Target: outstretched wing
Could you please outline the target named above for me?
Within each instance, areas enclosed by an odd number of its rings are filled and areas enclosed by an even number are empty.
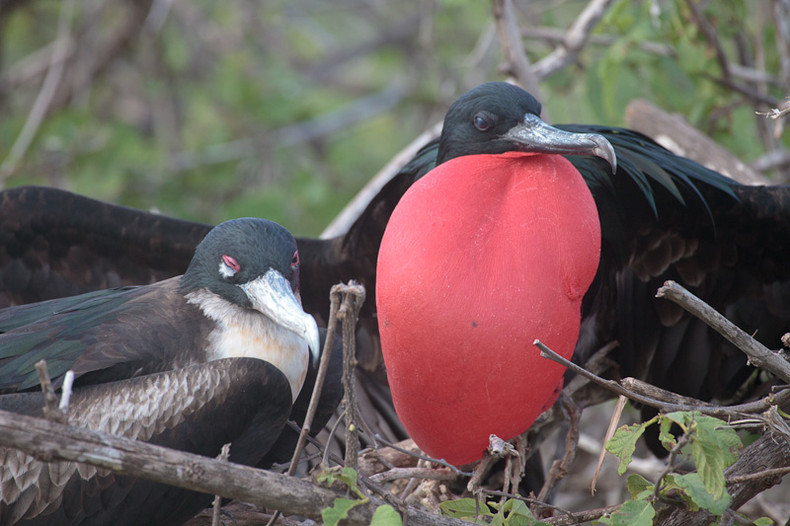
[[[3,191],[0,196],[0,306],[16,305],[128,285],[147,284],[184,273],[197,245],[210,229],[210,225],[180,220],[121,206],[108,204],[58,189],[41,187],[21,187]]]

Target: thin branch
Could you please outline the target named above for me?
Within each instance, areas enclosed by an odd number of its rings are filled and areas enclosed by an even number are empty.
[[[344,106],[311,119],[245,138],[223,143],[211,145],[198,152],[181,152],[173,155],[170,160],[170,171],[181,172],[209,165],[214,165],[260,155],[262,148],[278,147],[287,148],[313,141],[346,128],[351,124],[371,119],[392,108],[405,97],[407,89],[403,83],[392,82],[385,89],[366,97],[362,97]]]
[[[288,470],[288,475],[294,475],[307,440],[318,407],[333,349],[338,316],[338,296],[331,291],[330,296],[330,310],[328,326],[322,354],[313,390],[305,417]],[[279,512],[275,512],[269,521],[269,525],[273,524],[279,516]],[[330,451],[327,447],[326,454]]]
[[[560,45],[548,55],[535,64],[533,71],[538,79],[543,79],[558,71],[577,60],[579,54],[589,39],[592,32],[604,15],[614,0],[591,0],[578,16],[566,33]]]
[[[723,409],[721,416],[732,416],[732,413],[749,414],[757,414],[768,410],[773,406],[781,405],[790,400],[790,389],[784,389],[775,394],[776,387],[772,388],[772,393],[756,401],[722,407],[693,398],[680,395],[657,387],[632,377],[627,377],[620,381],[621,385],[630,391],[663,401],[681,405],[704,407],[708,414],[716,416],[718,410]]]
[[[698,407],[669,403],[636,393],[625,388],[616,381],[604,379],[590,372],[553,351],[539,340],[535,339],[534,344],[541,350],[541,357],[554,361],[564,366],[574,372],[587,378],[597,384],[617,394],[649,406],[665,410],[679,411],[688,410],[699,410]]]
[[[541,356],[561,364],[572,371],[613,392],[645,405],[656,408],[662,411],[697,411],[704,414],[726,419],[753,416],[777,404],[790,400],[790,389],[776,395],[770,395],[757,402],[732,406],[718,406],[672,393],[670,397],[665,400],[627,388],[622,384],[615,381],[602,378],[559,355],[536,339],[535,344],[541,351]],[[654,386],[650,386],[649,393],[654,394],[668,392]],[[636,382],[632,385],[650,385],[643,382]]]
[[[542,26],[540,27],[530,27],[521,29],[521,33],[524,39],[543,40],[550,44],[557,46],[563,45],[567,36],[567,32],[559,28]],[[673,47],[668,44],[648,41],[635,42],[635,44],[639,49],[648,53],[666,57],[673,57],[675,54]],[[591,34],[587,36],[587,43],[599,46],[610,46],[620,40],[621,36],[609,35],[593,35]],[[539,64],[548,58],[548,57],[538,62],[535,66],[537,68]]]
[[[18,162],[22,158],[32,142],[49,108],[61,80],[64,69],[65,56],[68,52],[70,45],[69,33],[74,10],[74,0],[65,0],[61,5],[56,40],[49,67],[46,76],[26,121],[19,135],[10,150],[7,157],[0,167],[0,189],[4,184],[5,180],[12,174]]]
[[[330,294],[331,305],[327,330],[326,337],[314,387],[302,427],[297,442],[288,471],[289,476],[294,474],[300,458],[305,446],[316,413],[331,357],[335,337],[337,314],[337,306],[333,296]]]
[[[786,467],[769,469],[747,474],[734,476],[727,478],[727,481],[734,484],[768,477],[784,476],[790,472],[790,466]]]
[[[339,284],[332,286],[331,295],[341,297],[341,305],[337,313],[338,320],[342,320],[343,344],[343,370],[342,381],[344,390],[343,403],[345,415],[345,442],[346,446],[344,463],[345,467],[350,467],[356,470],[358,465],[359,443],[358,428],[356,424],[358,411],[355,389],[356,352],[355,341],[355,329],[361,307],[364,302],[366,294],[364,286],[351,280],[348,284]]]
[[[416,467],[402,468],[395,467],[387,471],[370,476],[371,480],[380,484],[400,479],[415,478],[431,480],[455,480],[459,475],[448,468],[420,468]]]
[[[539,79],[536,75],[525,52],[513,5],[512,0],[492,0],[492,10],[501,45],[506,58],[506,64],[507,73],[515,78],[516,82],[538,99],[541,100],[539,89]]]
[[[565,439],[565,450],[562,459],[554,461],[551,466],[546,480],[537,497],[538,501],[547,501],[551,492],[557,484],[567,475],[576,456],[579,438],[579,423],[581,416],[581,411],[572,399],[561,394],[560,397],[561,404],[568,416],[568,420],[569,424]]]
[[[756,159],[751,163],[751,167],[755,170],[762,172],[766,172],[771,170],[782,169],[786,168],[790,166],[790,150],[784,149],[770,151]]]
[[[44,395],[45,405],[43,409],[44,416],[48,419],[60,423],[66,423],[67,419],[67,414],[63,412],[59,409],[58,399],[55,393],[47,367],[46,361],[42,359],[34,364],[38,375],[42,391]]]
[[[448,468],[460,475],[471,477],[474,473],[464,471],[449,463],[442,459],[437,459],[423,455],[421,455],[400,447],[395,444],[389,442],[380,435],[376,435],[376,440],[388,447],[417,459],[438,464]]]
[[[212,526],[220,526],[221,504],[222,500],[220,495],[215,495],[212,508]],[[227,443],[222,446],[220,453],[217,458],[218,460],[226,462],[229,457],[231,443]]]
[[[730,71],[729,62],[725,52],[720,43],[718,38],[718,34],[716,30],[701,12],[697,4],[694,0],[686,0],[686,4],[690,11],[695,22],[700,29],[705,38],[714,50],[718,62],[725,82],[730,80]]]
[[[595,494],[596,488],[596,483],[606,455],[606,450],[604,446],[614,435],[618,426],[621,415],[628,399],[624,396],[620,394],[612,415],[602,444],[600,450],[596,468],[591,483],[591,494]]]

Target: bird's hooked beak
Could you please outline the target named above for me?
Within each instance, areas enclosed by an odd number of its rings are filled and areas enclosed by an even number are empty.
[[[535,114],[527,113],[521,122],[509,130],[501,137],[519,144],[517,150],[527,152],[574,155],[591,155],[599,157],[607,161],[610,165],[614,174],[617,166],[616,156],[613,147],[607,139],[601,135],[590,133],[573,133],[564,131],[549,125],[543,121]]]
[[[264,314],[276,323],[302,337],[308,344],[313,360],[313,365],[317,367],[319,359],[319,334],[317,324],[312,316],[304,312],[300,303],[295,296],[289,282],[277,271],[269,269],[264,275],[241,286],[245,293],[249,298],[254,308]]]

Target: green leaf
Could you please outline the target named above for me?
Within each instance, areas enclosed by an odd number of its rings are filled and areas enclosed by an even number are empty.
[[[756,526],[773,526],[774,522],[773,520],[767,517],[762,517],[757,519],[752,523]]]
[[[317,481],[320,483],[324,483],[329,487],[337,481],[344,483],[352,491],[365,502],[369,500],[367,496],[359,489],[357,481],[358,475],[355,469],[348,467],[344,467],[338,472],[335,468],[322,471],[317,477]]]
[[[652,522],[655,515],[655,511],[650,502],[643,500],[630,500],[621,505],[609,518],[610,522],[605,523],[614,526],[652,526]]]
[[[383,505],[376,508],[370,524],[372,526],[402,526],[402,520],[400,515],[391,505]]]
[[[363,501],[343,498],[337,498],[334,502],[334,506],[321,511],[323,523],[327,526],[337,526],[340,520],[347,518],[349,511],[355,507],[363,503]]]
[[[548,523],[535,519],[525,502],[518,499],[507,499],[501,506],[492,502],[490,506],[498,510],[497,514],[493,516],[492,525],[499,526],[548,526]]]
[[[659,426],[659,439],[663,446],[667,451],[671,451],[677,444],[676,437],[671,433],[671,428],[674,422],[668,418],[661,418]]]
[[[725,494],[725,485],[724,470],[737,459],[737,450],[743,446],[735,431],[722,420],[695,412],[675,412],[665,415],[666,419],[673,421],[691,433],[692,455],[700,477],[704,484],[707,492],[711,494],[714,499],[721,499]]]
[[[628,489],[631,499],[637,499],[647,497],[655,491],[655,486],[649,481],[639,474],[633,474],[628,477],[627,484]]]
[[[696,436],[693,440],[692,453],[699,475],[704,483],[707,490],[714,498],[718,499],[725,495],[725,485],[724,470],[736,461],[737,455],[736,451],[743,445],[734,430],[729,427],[721,420],[706,416],[701,416],[697,419],[695,427]]]
[[[705,509],[715,515],[722,515],[729,505],[731,500],[730,495],[725,492],[720,497],[715,497],[709,492],[698,473],[690,473],[685,475],[667,474],[667,481],[671,484],[676,485],[690,500],[689,504],[693,512],[699,509]]]
[[[642,436],[647,424],[636,424],[628,426],[621,426],[615,433],[606,445],[606,450],[617,456],[620,460],[618,468],[618,474],[623,475],[626,470],[629,463],[634,452],[637,440]]]
[[[484,516],[492,517],[493,513],[485,502],[479,501],[473,498],[464,498],[455,500],[442,502],[440,508],[444,514],[452,517],[471,521]]]

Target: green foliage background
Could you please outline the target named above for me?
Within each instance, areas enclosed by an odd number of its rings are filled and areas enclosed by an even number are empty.
[[[368,179],[423,130],[440,119],[451,100],[480,81],[503,79],[498,69],[503,60],[488,1],[470,0],[379,2],[372,0],[318,0],[129,2],[120,0],[75,1],[70,33],[77,45],[60,84],[78,86],[47,115],[28,151],[4,183],[6,187],[28,184],[53,185],[108,201],[212,223],[250,214],[275,219],[299,235],[317,235]],[[615,2],[594,34],[606,41],[588,43],[577,62],[542,82],[541,95],[552,121],[623,124],[623,109],[631,99],[642,97],[671,112],[679,112],[745,160],[754,160],[771,146],[747,97],[723,85],[714,50],[693,21],[685,1]],[[0,161],[4,159],[26,120],[43,79],[43,73],[19,80],[35,53],[54,41],[63,0],[13,0],[0,5]],[[756,69],[778,76],[780,56],[771,19],[771,1],[702,3],[729,57],[750,55]],[[588,2],[516,2],[522,26],[566,29]],[[135,15],[147,21],[98,71],[73,84]],[[527,38],[525,45],[531,60],[538,61],[553,48],[541,38]],[[785,82],[767,83],[768,94],[781,99],[789,90]],[[664,47],[666,55],[644,50],[645,43]],[[351,108],[368,112],[363,117],[349,113]]]

